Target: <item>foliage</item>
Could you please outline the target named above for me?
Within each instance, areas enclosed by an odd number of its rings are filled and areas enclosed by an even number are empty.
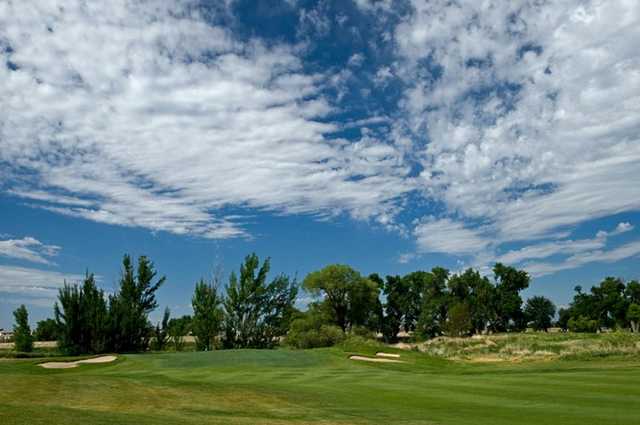
[[[640,330],[640,305],[635,303],[629,306],[627,313],[627,319],[630,323],[634,333],[638,333]]]
[[[149,337],[152,332],[148,320],[148,314],[157,307],[155,292],[165,283],[165,276],[155,280],[157,273],[152,262],[145,256],[139,257],[136,274],[130,255],[125,255],[123,259],[123,269],[117,292],[109,298],[109,320],[110,347],[113,352],[137,352],[146,350],[149,343]]]
[[[345,334],[338,326],[322,324],[318,326],[305,318],[299,318],[292,321],[290,330],[285,340],[286,344],[294,348],[303,349],[333,346],[341,342],[345,338]]]
[[[586,316],[579,316],[577,317],[571,317],[568,321],[568,328],[571,332],[575,332],[579,333],[584,332],[596,332],[599,327],[597,320],[590,319]]]
[[[59,329],[56,320],[51,318],[49,318],[44,320],[38,321],[35,332],[35,339],[38,341],[54,341],[58,339]]]
[[[197,350],[206,351],[210,351],[214,349],[217,336],[221,328],[223,317],[223,311],[221,307],[222,298],[218,292],[217,287],[214,283],[208,284],[204,280],[200,280],[196,285],[192,301],[193,314],[192,327],[192,332],[196,339],[196,346]]]
[[[527,321],[530,322],[534,330],[546,332],[552,325],[552,318],[554,317],[556,309],[554,304],[547,298],[540,296],[535,296],[527,300],[524,312]]]
[[[306,290],[316,297],[323,296],[326,304],[331,312],[331,322],[345,331],[356,325],[367,325],[370,321],[370,317],[376,310],[379,290],[377,284],[369,279],[361,276],[357,271],[346,265],[333,264],[309,274],[304,280],[303,285]]]
[[[104,352],[107,347],[107,335],[108,311],[103,291],[98,289],[96,285],[94,275],[87,273],[81,286],[75,284],[71,285],[66,284],[59,290],[58,299],[54,306],[54,314],[58,335],[58,347],[63,353],[74,355]]]
[[[496,263],[493,269],[496,282],[495,289],[496,293],[495,300],[496,316],[492,327],[495,331],[518,330],[523,330],[526,326],[526,322],[521,307],[523,302],[519,292],[529,287],[530,277],[525,271],[506,266],[500,263]]]
[[[467,303],[460,302],[455,304],[449,309],[448,316],[445,326],[446,334],[452,336],[464,336],[469,334],[473,328],[471,317],[471,312]]]
[[[14,342],[16,351],[28,353],[33,351],[33,338],[29,324],[28,317],[28,312],[25,306],[23,304],[13,312],[15,322],[13,330],[14,334]]]
[[[190,333],[192,328],[192,317],[188,315],[184,315],[184,316],[177,318],[170,319],[168,322],[168,334],[170,339],[173,344],[174,351],[183,351],[185,343],[183,338]]]
[[[161,351],[165,349],[168,343],[169,335],[169,330],[170,310],[167,306],[164,311],[163,316],[161,323],[157,323],[154,329],[152,347],[154,350]]]
[[[270,261],[268,257],[261,266],[257,254],[251,254],[246,257],[244,262],[241,266],[239,278],[236,274],[232,273],[226,290],[227,296],[224,302],[224,333],[223,344],[225,348],[267,348],[275,346],[278,342],[280,337],[285,335],[289,327],[292,315],[295,310],[293,305],[297,295],[297,283],[284,275],[277,276],[271,283],[267,283],[267,277],[270,267]]]

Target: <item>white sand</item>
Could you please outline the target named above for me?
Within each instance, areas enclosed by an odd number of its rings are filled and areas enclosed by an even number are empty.
[[[386,358],[376,358],[361,356],[356,355],[352,355],[348,359],[359,361],[373,362],[382,363],[406,363],[404,362],[399,360],[395,360]]]
[[[71,362],[52,362],[42,363],[38,366],[49,369],[63,369],[74,368],[81,364],[92,364],[107,363],[115,361],[118,357],[111,355],[107,355],[109,356],[104,356]]]
[[[375,354],[377,357],[388,358],[393,358],[395,359],[400,358],[400,354],[395,354],[389,353],[379,352]]]

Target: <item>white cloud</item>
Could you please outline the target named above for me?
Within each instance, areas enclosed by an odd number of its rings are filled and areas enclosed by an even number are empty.
[[[494,261],[505,263],[509,265],[522,265],[533,274],[539,274],[544,270],[551,269],[562,270],[568,268],[576,268],[578,259],[587,259],[592,257],[594,253],[603,258],[615,251],[605,251],[609,238],[632,230],[633,226],[627,222],[620,222],[613,231],[608,232],[603,230],[598,231],[595,237],[590,239],[568,240],[570,239],[558,240],[531,245],[527,245],[520,249],[510,251],[496,257]],[[526,261],[544,259],[554,256],[560,256],[565,257],[560,261],[546,264],[532,263],[525,263]],[[617,252],[627,252],[623,250]],[[591,260],[587,262],[597,261]]]
[[[541,276],[554,273],[560,271],[574,269],[590,263],[612,263],[629,258],[638,257],[640,254],[640,241],[634,241],[622,245],[608,251],[600,250],[585,252],[574,255],[564,261],[556,263],[549,262],[541,263],[535,263],[527,264],[526,269],[534,276]]]
[[[498,1],[415,1],[412,13],[397,26],[394,37],[402,59],[396,71],[408,86],[404,94],[405,132],[416,141],[417,153],[424,168],[421,183],[425,196],[432,196],[443,203],[451,214],[463,222],[478,220],[488,224],[483,230],[483,238],[489,238],[496,243],[554,238],[581,222],[640,209],[640,55],[636,47],[640,42],[640,4],[635,1],[502,2]],[[577,242],[567,240],[524,248],[520,254],[541,258],[549,252],[577,249]],[[424,72],[425,63],[441,73],[436,75]],[[452,243],[449,254],[465,252]],[[492,244],[484,255],[491,255]]]
[[[490,246],[491,242],[482,233],[477,230],[466,228],[463,223],[457,222],[447,218],[441,219],[430,218],[423,221],[416,226],[414,232],[417,242],[419,251],[424,252],[436,252],[463,255],[475,254],[482,251]]]
[[[107,3],[66,2],[63,9],[52,3],[29,1],[0,3],[0,57],[18,69],[0,68],[0,109],[12,112],[0,114],[1,161],[13,167],[0,177],[15,195],[42,202],[35,204],[59,213],[101,222],[213,238],[223,238],[246,235],[241,216],[229,209],[259,209],[278,213],[347,214],[360,219],[392,216],[402,195],[413,188],[408,167],[392,145],[367,139],[355,145],[326,137],[341,126],[326,121],[327,114],[335,109],[322,92],[333,76],[304,73],[295,46],[266,46],[255,40],[240,43],[228,30],[208,24],[190,5],[189,1],[167,4],[161,1],[138,3],[119,0]],[[18,183],[12,170],[23,170]]]
[[[51,271],[45,271],[36,269],[10,266],[0,265],[0,293],[3,299],[13,299],[17,297],[23,300],[27,300],[26,304],[30,304],[32,300],[41,300],[49,300],[49,305],[52,306],[60,288],[62,287],[65,281],[71,283],[79,282],[83,279],[83,275],[67,274]]]
[[[15,259],[23,260],[35,263],[46,264],[52,264],[49,258],[57,255],[61,247],[54,245],[47,245],[32,237],[25,237],[21,239],[12,239],[0,240],[0,256]]]

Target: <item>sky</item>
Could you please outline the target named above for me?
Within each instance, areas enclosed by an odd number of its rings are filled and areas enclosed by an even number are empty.
[[[400,274],[443,266],[455,272],[473,266],[487,275],[496,261],[529,271],[533,282],[524,295],[545,295],[561,306],[571,301],[574,285],[589,287],[609,275],[633,280],[640,277],[640,21],[640,2],[633,0],[500,1],[484,0],[250,0],[161,0],[90,2],[75,0],[11,0],[0,2],[0,328],[12,326],[12,311],[22,303],[30,309],[32,323],[50,316],[59,287],[92,271],[107,293],[116,289],[123,254],[148,255],[168,281],[157,296],[175,315],[190,314],[190,299],[196,279],[236,270],[248,252],[271,258],[272,271],[299,277],[331,263],[347,263],[363,273]],[[309,300],[301,293],[299,306]]]

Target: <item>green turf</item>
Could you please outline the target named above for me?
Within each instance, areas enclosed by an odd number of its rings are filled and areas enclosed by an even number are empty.
[[[504,424],[623,425],[640,424],[640,359],[632,357],[497,364],[470,364],[456,363],[412,352],[402,352],[407,364],[369,364],[350,361],[345,351],[335,348],[303,351],[277,350],[256,350],[128,355],[111,364],[82,366],[76,369],[46,370],[36,366],[37,360],[0,360],[0,423],[5,424],[309,424],[452,424],[495,425]]]

